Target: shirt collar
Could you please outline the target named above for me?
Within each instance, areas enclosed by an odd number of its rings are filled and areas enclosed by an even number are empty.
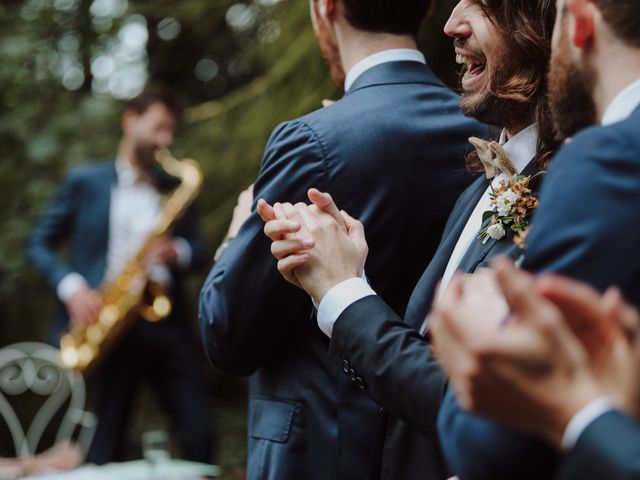
[[[426,60],[424,56],[420,51],[413,49],[390,49],[372,55],[364,59],[351,68],[346,76],[345,85],[345,91],[349,91],[357,79],[364,73],[370,69],[381,64],[386,63],[400,61],[408,61],[426,64]]]
[[[533,124],[507,140],[507,133],[505,128],[502,132],[499,143],[505,150],[518,173],[522,173],[527,166],[536,155],[537,151],[538,133],[537,125]]]
[[[640,104],[640,80],[637,80],[623,90],[616,96],[607,109],[602,119],[602,125],[609,125],[627,119]]]

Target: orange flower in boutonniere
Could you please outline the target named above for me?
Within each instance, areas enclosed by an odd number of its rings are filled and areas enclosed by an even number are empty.
[[[545,172],[540,172],[532,176],[515,175],[508,181],[502,181],[498,188],[492,189],[491,198],[491,209],[483,213],[483,224],[490,219],[490,223],[479,231],[479,238],[485,243],[491,239],[500,240],[504,238],[509,230],[514,234],[514,242],[523,249],[528,231],[530,218],[534,211],[538,208],[539,202],[533,186],[534,182],[542,178]]]

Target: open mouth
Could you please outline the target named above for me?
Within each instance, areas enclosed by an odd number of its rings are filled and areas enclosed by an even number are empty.
[[[485,61],[475,56],[466,55],[459,52],[456,55],[456,62],[461,65],[465,65],[466,67],[463,79],[463,85],[465,88],[470,87],[482,76],[486,69],[486,65]]]

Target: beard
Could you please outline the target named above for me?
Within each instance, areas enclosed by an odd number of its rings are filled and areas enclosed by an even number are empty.
[[[597,123],[597,109],[593,95],[595,84],[595,72],[588,66],[581,66],[571,61],[565,32],[563,32],[560,40],[562,47],[558,48],[552,55],[551,66],[548,78],[549,88],[549,104],[553,123],[557,138],[561,140],[573,137],[578,132]]]
[[[484,123],[501,128],[513,128],[518,126],[527,125],[532,122],[533,110],[530,104],[526,104],[509,99],[502,98],[491,90],[478,96],[464,93],[461,97],[460,106],[463,114]]]
[[[505,98],[495,92],[507,91],[506,85],[516,76],[516,71],[513,66],[516,62],[510,61],[506,54],[492,64],[488,72],[490,80],[490,85],[487,91],[480,93],[463,92],[460,99],[460,106],[463,113],[467,116],[476,119],[481,122],[500,128],[511,128],[531,124],[534,112],[532,105],[528,102],[519,102],[511,98]]]
[[[323,56],[329,65],[330,70],[330,74],[333,79],[340,87],[344,87],[346,76],[342,64],[341,56],[338,47],[332,39],[326,26],[325,26],[320,22],[316,25],[315,32],[319,46]]]
[[[155,154],[158,149],[157,145],[152,145],[140,142],[135,144],[134,149],[135,161],[139,168],[143,171],[149,172],[153,170],[157,165],[155,159]]]

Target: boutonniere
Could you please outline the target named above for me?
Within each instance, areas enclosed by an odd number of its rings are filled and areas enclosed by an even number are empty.
[[[491,239],[500,240],[504,238],[509,230],[514,234],[514,242],[523,249],[526,242],[526,236],[528,232],[530,217],[538,207],[539,203],[533,183],[541,178],[545,172],[540,172],[531,176],[514,175],[507,183],[504,179],[496,189],[492,187],[491,198],[491,209],[484,212],[482,222],[491,221],[488,225],[480,230],[479,237],[484,244]]]

